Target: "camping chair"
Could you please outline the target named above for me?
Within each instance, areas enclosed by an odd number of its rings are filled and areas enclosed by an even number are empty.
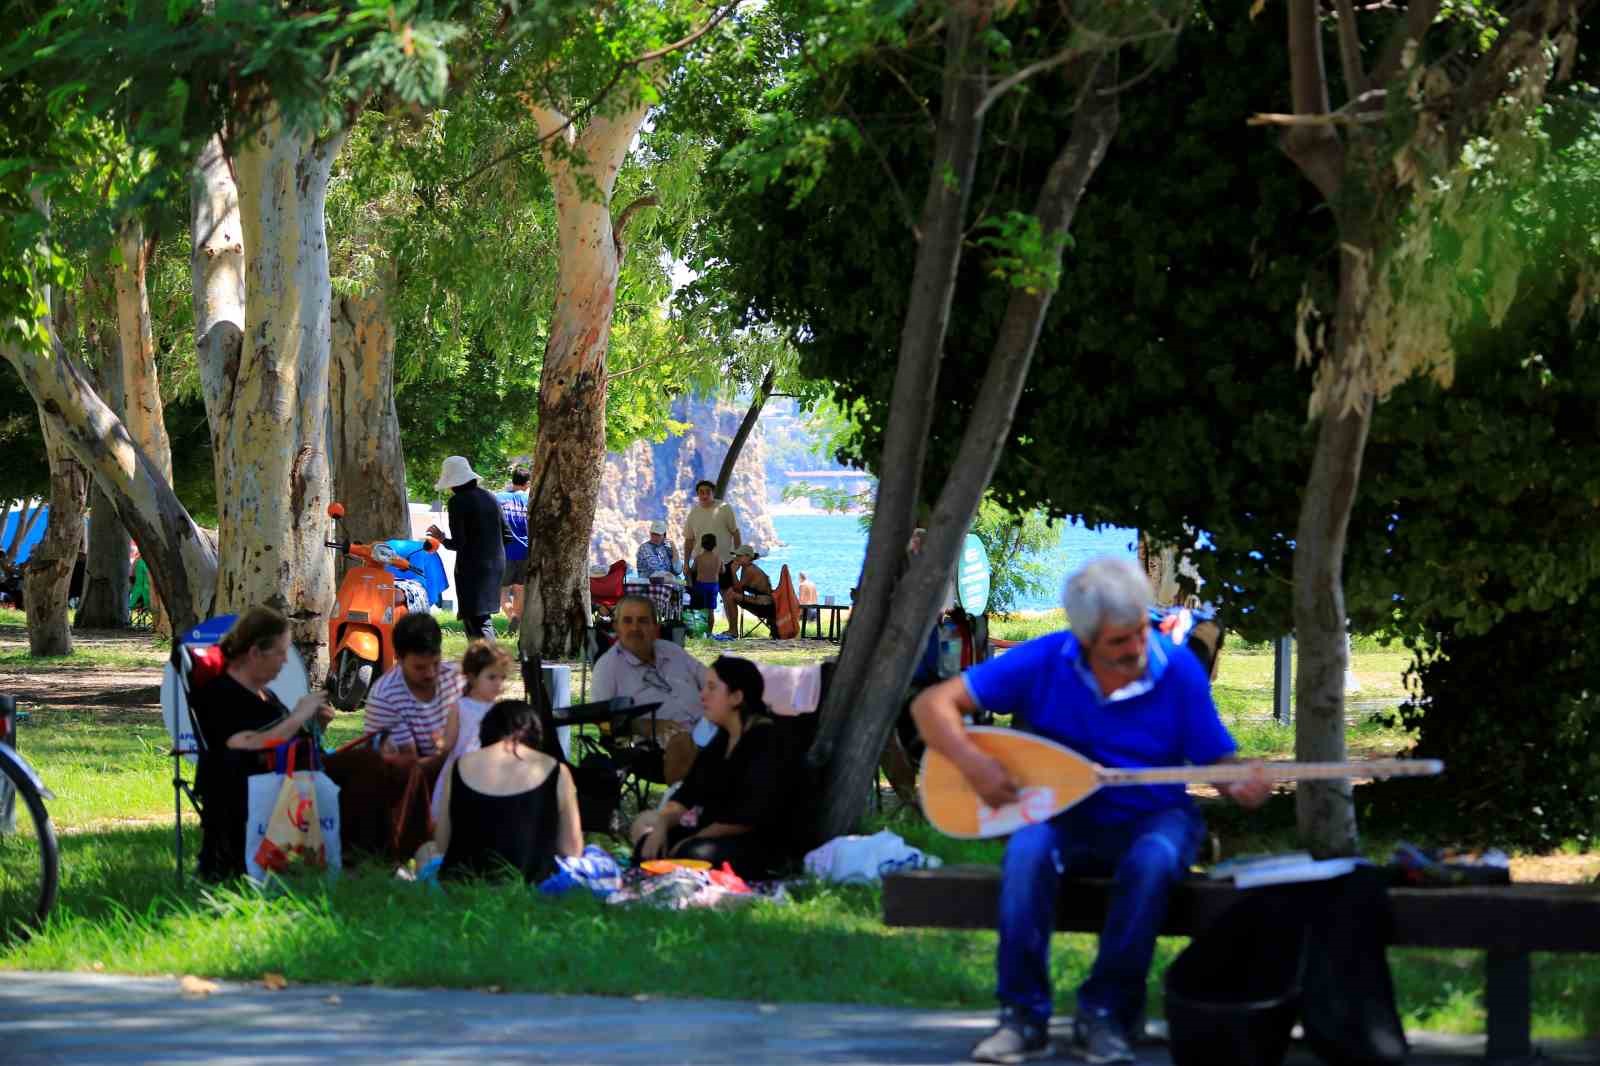
[[[740,637],[756,636],[764,628],[769,638],[776,639],[776,610],[774,605],[755,606],[739,603],[738,608],[740,615]],[[746,623],[746,618],[751,620]]]
[[[663,750],[653,739],[634,734],[634,720],[647,715],[653,724],[659,702],[636,704],[632,697],[617,698],[553,709],[553,725],[573,727],[571,742],[574,780],[579,795],[580,817],[584,831],[613,833],[612,817],[624,793],[633,796],[636,810],[642,810],[651,785],[663,783]]]
[[[183,799],[186,795],[197,815],[203,815],[203,802],[196,792],[195,783],[184,776],[184,762],[197,764],[206,752],[205,740],[193,716],[192,695],[222,673],[225,664],[218,643],[236,619],[230,615],[209,619],[174,638],[172,653],[164,669],[161,690],[162,715],[172,743],[176,877],[180,891],[184,880],[184,854],[182,828]],[[296,650],[291,646],[283,671],[268,687],[289,707],[309,690],[308,676]]]
[[[618,560],[612,564],[602,577],[591,576],[589,580],[592,609],[596,620],[609,619],[617,603],[624,596],[624,583],[628,565],[626,560]]]

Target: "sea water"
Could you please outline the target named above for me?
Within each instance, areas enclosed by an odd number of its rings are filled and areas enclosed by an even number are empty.
[[[787,564],[796,585],[803,570],[817,586],[819,603],[832,596],[836,603],[849,604],[850,591],[858,581],[866,551],[867,533],[856,515],[817,514],[813,515],[774,515],[772,521],[782,544],[769,548],[759,563],[776,583],[782,566]],[[1134,530],[1108,527],[1093,531],[1076,522],[1060,523],[1060,538],[1054,547],[1040,554],[1048,572],[1044,589],[1020,599],[1016,606],[1020,610],[1049,610],[1060,606],[1060,586],[1066,575],[1092,557],[1107,554],[1136,557],[1137,534]]]

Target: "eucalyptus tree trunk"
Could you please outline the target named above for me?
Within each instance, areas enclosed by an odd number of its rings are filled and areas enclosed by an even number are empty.
[[[221,454],[221,413],[229,407],[239,373],[245,316],[245,262],[237,183],[219,137],[212,137],[202,149],[191,172],[191,273],[198,368],[214,456]],[[222,464],[213,464],[218,500],[224,497],[226,486]]]
[[[1322,415],[1296,531],[1293,604],[1297,652],[1295,685],[1297,761],[1342,762],[1346,756],[1345,685],[1349,657],[1342,569],[1350,516],[1357,491],[1375,397],[1367,393],[1351,411],[1330,399]],[[1297,825],[1302,839],[1317,856],[1354,855],[1360,844],[1351,781],[1301,782],[1296,791]],[[1371,247],[1341,226],[1340,287],[1331,358],[1335,371],[1353,366],[1361,343],[1360,312],[1369,296]],[[1346,390],[1334,386],[1330,395],[1341,396]]]
[[[69,582],[85,537],[84,515],[88,482],[87,472],[61,440],[48,417],[41,410],[41,421],[50,463],[50,510],[45,533],[30,555],[24,577],[24,601],[28,626],[30,656],[63,656],[71,654],[72,645],[68,614]]]
[[[605,410],[608,382],[607,356],[622,248],[622,224],[637,205],[624,210],[614,225],[610,207],[616,176],[649,108],[639,101],[618,115],[594,117],[580,134],[554,109],[538,105],[532,109],[546,140],[544,162],[555,189],[558,224],[558,292],[541,374],[538,423],[528,514],[530,556],[519,641],[525,660],[578,657],[589,618],[588,552],[605,452]]]
[[[27,353],[12,342],[0,343],[0,354],[15,368],[41,412],[41,421],[89,471],[140,548],[175,627],[182,630],[209,614],[216,575],[216,550],[210,539],[193,521],[164,478],[97,393],[76,358],[62,346],[51,329],[52,354],[48,358]]]
[[[754,428],[773,390],[777,368],[775,364],[769,367],[757,389],[749,407],[728,447],[715,484],[714,497],[719,500],[723,499],[743,448]]]
[[[1319,388],[1324,408],[1297,527],[1294,563],[1294,614],[1296,645],[1296,756],[1341,761],[1345,752],[1344,679],[1347,661],[1342,568],[1350,510],[1354,500],[1375,394],[1366,393],[1347,406],[1345,381],[1354,370],[1361,342],[1360,310],[1366,300],[1371,246],[1356,224],[1364,205],[1345,203],[1349,152],[1361,146],[1346,144],[1330,126],[1292,126],[1284,136],[1283,149],[1334,210],[1339,221],[1340,289],[1333,344],[1320,371],[1342,387]],[[1301,782],[1296,791],[1297,823],[1302,842],[1318,856],[1355,854],[1359,841],[1350,782]],[[1318,0],[1290,0],[1288,26],[1292,104],[1296,116],[1326,115],[1330,109]],[[1341,21],[1341,31],[1348,36],[1355,28]],[[1354,61],[1346,47],[1346,66]]]
[[[333,309],[329,436],[333,468],[333,496],[346,506],[345,529],[354,540],[366,542],[410,535],[410,516],[405,467],[394,395],[395,333],[386,297],[392,277],[386,274],[365,295],[336,297]]]
[[[895,587],[884,618],[870,645],[853,631],[841,658],[840,673],[848,657],[859,657],[854,690],[840,692],[837,671],[824,711],[835,717],[836,748],[828,762],[820,828],[827,838],[853,830],[864,811],[876,768],[965,539],[1010,434],[1015,411],[1053,295],[1048,286],[1016,287],[1012,290],[971,415],[950,473],[935,503],[923,547]],[[1057,268],[1077,208],[1116,131],[1119,119],[1115,52],[1086,59],[1085,84],[1066,144],[1053,162],[1033,211],[1047,242],[1052,241]],[[942,168],[935,167],[932,185],[944,185]],[[907,411],[891,410],[890,430]]]
[[[973,15],[953,4],[946,15],[945,66],[930,176],[917,229],[919,237],[879,468],[880,476],[862,578],[851,613],[850,627],[820,715],[818,733],[810,758],[818,766],[833,763],[841,730],[853,717],[892,608],[891,598],[920,497],[922,468],[931,427],[939,367],[961,255],[973,175],[982,137],[983,119],[979,111],[986,65],[975,58]],[[825,822],[832,836],[848,830],[866,794],[863,780],[860,797],[831,796]],[[840,754],[852,764],[835,780],[854,780],[869,762],[874,766],[882,744],[870,752],[847,751]],[[918,625],[931,625],[931,611]]]
[[[83,591],[74,621],[75,628],[121,629],[130,626],[129,598],[130,582],[129,564],[131,539],[116,514],[113,504],[97,485],[91,485],[88,553]],[[90,348],[99,352],[99,392],[112,411],[120,415],[122,410],[122,376],[120,372],[120,346],[113,331],[96,321],[87,330]]]
[[[219,476],[219,561],[216,608],[221,613],[263,603],[284,612],[291,620],[293,640],[313,677],[326,666],[326,615],[333,597],[333,557],[325,542],[330,537],[327,437],[331,294],[324,212],[330,169],[346,134],[324,138],[290,127],[274,112],[240,143],[235,160],[242,242],[246,250],[244,339],[229,401],[214,412]]]
[[[164,422],[161,394],[155,358],[154,341],[147,285],[148,266],[153,242],[147,242],[141,221],[134,217],[123,224],[116,237],[121,262],[113,258],[111,273],[115,291],[121,354],[121,373],[125,426],[161,474],[170,481],[172,472],[171,448]]]

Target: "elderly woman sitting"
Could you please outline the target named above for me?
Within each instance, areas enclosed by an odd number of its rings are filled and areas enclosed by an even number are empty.
[[[193,716],[205,747],[197,768],[196,790],[202,804],[199,874],[203,879],[218,880],[240,876],[245,872],[245,831],[248,814],[247,777],[265,770],[260,752],[295,737],[314,716],[326,724],[334,714],[319,691],[301,697],[292,710],[266,687],[278,676],[288,657],[290,635],[288,619],[269,607],[255,606],[242,613],[219,643],[224,661],[224,671],[193,694]]]
[[[706,719],[718,728],[714,737],[697,755],[687,776],[671,800],[657,810],[645,812],[636,819],[630,830],[637,860],[676,858],[705,860],[717,866],[728,862],[743,878],[769,877],[784,856],[784,767],[778,738],[764,701],[764,681],[754,662],[725,656],[715,660],[707,674],[700,696]]]

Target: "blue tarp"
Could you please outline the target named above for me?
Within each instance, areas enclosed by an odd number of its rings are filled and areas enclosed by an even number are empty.
[[[411,570],[403,570],[393,567],[386,568],[397,578],[420,581],[426,591],[430,605],[440,606],[442,597],[448,586],[448,582],[443,565],[436,552],[427,551],[422,540],[391,539],[385,542],[410,564]]]
[[[21,563],[27,559],[32,549],[43,537],[48,524],[48,505],[42,505],[41,513],[18,550],[11,558],[11,563]],[[21,512],[15,511],[7,516],[4,528],[0,533],[0,547],[8,547],[24,516]]]

